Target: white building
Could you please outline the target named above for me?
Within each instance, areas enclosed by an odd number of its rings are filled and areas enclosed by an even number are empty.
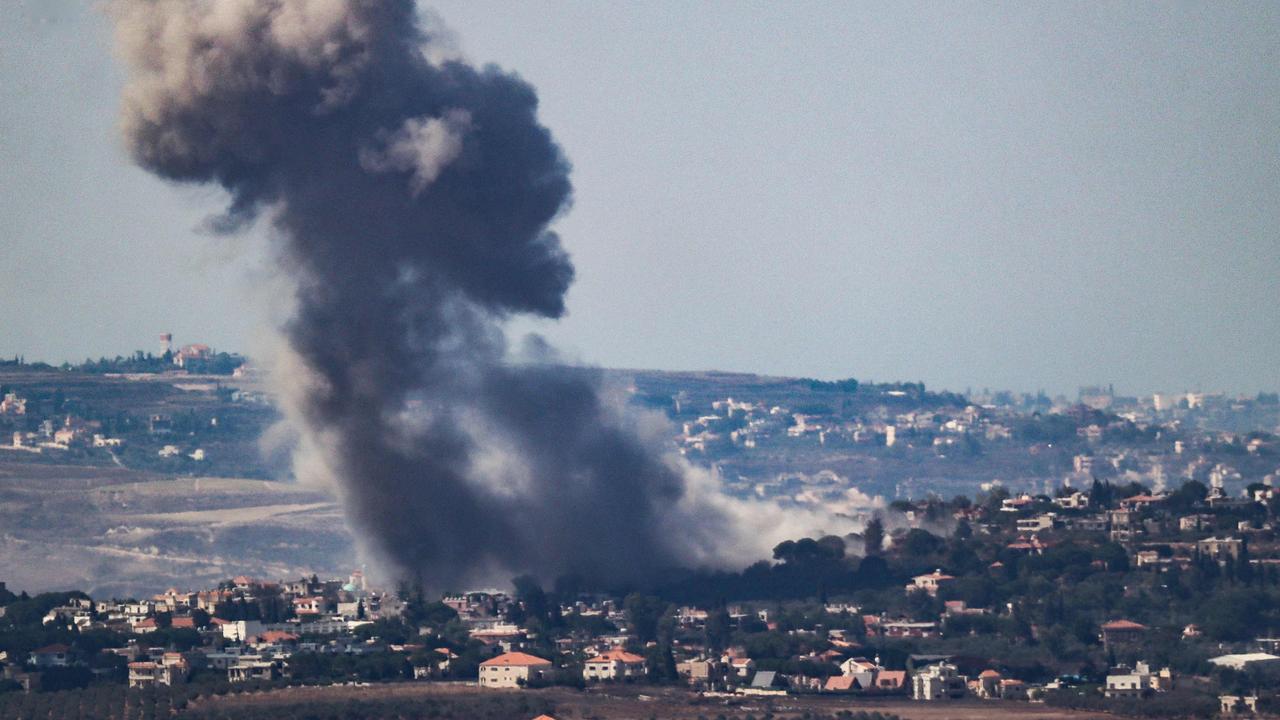
[[[1089,498],[1087,494],[1078,491],[1068,495],[1056,498],[1053,503],[1064,509],[1087,509],[1089,505]]]
[[[883,669],[878,663],[862,657],[855,657],[846,660],[840,664],[842,676],[852,678],[859,689],[874,688],[877,674]]]
[[[1208,662],[1217,666],[1230,668],[1240,671],[1244,671],[1251,667],[1275,667],[1280,664],[1280,656],[1262,652],[1233,654],[1211,658]]]
[[[1221,715],[1255,715],[1258,711],[1258,697],[1256,694],[1251,696],[1246,696],[1224,695],[1219,696]]]
[[[551,661],[521,652],[510,652],[495,657],[480,664],[479,669],[479,686],[487,688],[518,688],[526,686],[530,682],[541,678],[553,668]]]
[[[260,621],[252,620],[241,620],[230,622],[222,626],[222,632],[225,639],[235,642],[244,642],[247,638],[261,634],[265,629],[263,625]]]
[[[914,675],[912,679],[912,699],[930,701],[963,698],[967,692],[967,678],[959,674],[956,667],[948,663],[941,663],[931,666]]]
[[[54,644],[34,650],[30,653],[28,659],[29,663],[39,669],[54,667],[64,667],[70,664],[71,648],[64,644]]]
[[[269,660],[260,656],[251,656],[245,655],[238,658],[236,662],[227,668],[228,680],[232,682],[243,682],[253,680],[272,680],[280,677],[281,667],[279,661]]]
[[[645,658],[621,649],[612,649],[584,661],[583,669],[583,678],[588,681],[617,680],[637,678],[643,677],[645,670]]]
[[[0,415],[25,415],[27,400],[18,396],[13,392],[5,394],[0,403]]]
[[[912,579],[912,584],[906,586],[907,592],[916,591],[923,591],[932,596],[936,596],[941,588],[955,581],[956,577],[945,574],[939,569],[934,572],[929,574],[917,576]]]
[[[171,686],[180,683],[185,682],[190,674],[191,668],[189,663],[182,653],[172,652],[167,652],[157,661],[146,661],[132,662],[128,664],[128,687],[133,688],[161,685]]]
[[[1146,691],[1167,692],[1173,688],[1172,671],[1167,667],[1154,673],[1146,662],[1138,662],[1132,670],[1127,667],[1116,668],[1107,676],[1104,694],[1107,698],[1130,697],[1141,697]]]
[[[1022,533],[1029,532],[1035,532],[1051,530],[1055,527],[1056,517],[1055,513],[1044,513],[1028,518],[1020,518],[1016,520],[1016,525],[1017,531]]]

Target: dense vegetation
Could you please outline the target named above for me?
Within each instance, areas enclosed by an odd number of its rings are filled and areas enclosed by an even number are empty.
[[[367,718],[371,720],[433,718],[441,720],[510,720],[514,718],[529,718],[553,712],[554,708],[548,700],[524,694],[514,695],[509,694],[441,696],[405,698],[379,698],[366,693],[343,700],[303,700],[284,703],[269,700],[229,703],[222,705],[216,702],[194,705],[189,711],[180,713],[179,717],[202,720],[288,720],[292,718],[311,720],[347,720],[351,718]]]
[[[985,532],[977,532],[965,520],[951,521],[953,512],[972,508],[968,499],[933,500],[923,512],[927,526],[952,528],[948,536],[917,527],[901,534],[885,549],[882,528],[875,523],[861,539],[865,547],[848,548],[849,538],[830,537],[782,543],[775,550],[773,562],[759,562],[740,572],[677,572],[627,601],[628,610],[649,616],[636,624],[641,628],[662,628],[661,617],[679,603],[717,608],[704,635],[713,647],[731,643],[746,646],[761,668],[823,673],[787,664],[799,650],[823,651],[827,646],[819,635],[789,634],[795,629],[842,628],[865,642],[864,654],[903,659],[911,653],[946,653],[969,659],[968,672],[995,666],[1026,681],[1046,681],[1063,674],[1098,678],[1113,664],[1143,660],[1184,673],[1210,674],[1207,658],[1224,653],[1223,645],[1280,633],[1280,574],[1274,566],[1253,567],[1247,542],[1240,559],[1222,562],[1196,555],[1187,570],[1173,564],[1163,571],[1131,567],[1129,552],[1100,533],[1057,531],[1053,543],[1034,554],[1008,547],[1016,536],[1013,514],[997,511],[1005,495],[999,492],[977,499],[991,510]],[[1258,505],[1209,510],[1201,506],[1206,490],[1199,482],[1188,482],[1168,498],[1166,510],[1142,510],[1137,521],[1161,512],[1194,511],[1210,515],[1218,528],[1233,529],[1241,522],[1275,521],[1278,507]],[[862,614],[940,623],[941,638],[903,640],[863,637]],[[1127,648],[1103,648],[1099,626],[1120,617],[1148,626],[1143,643]],[[727,600],[746,601],[770,611],[773,631],[751,615],[726,630],[721,614]],[[958,578],[935,596],[903,590],[911,578],[941,568]],[[1096,506],[1147,491],[1142,485],[1116,486],[1099,482],[1092,489]],[[862,608],[859,616],[831,616],[822,605],[837,596]],[[944,614],[946,600],[963,601],[968,608],[989,609],[977,614]],[[1030,513],[1051,509],[1069,515],[1041,497]],[[672,640],[656,630],[640,633],[643,639]],[[1184,636],[1185,628],[1197,625],[1201,636]],[[1149,545],[1162,548],[1158,535]]]
[[[702,646],[713,655],[736,645],[755,661],[757,669],[818,678],[840,673],[836,664],[816,657],[833,646],[830,631],[839,630],[867,657],[879,657],[885,667],[911,669],[914,655],[949,655],[962,673],[972,676],[990,667],[1033,684],[1069,676],[1080,688],[1053,693],[1051,703],[1091,709],[1103,702],[1087,684],[1100,682],[1109,667],[1142,660],[1185,676],[1209,677],[1221,691],[1247,693],[1273,681],[1216,668],[1206,661],[1256,638],[1280,633],[1280,574],[1273,564],[1254,565],[1246,542],[1238,557],[1221,560],[1199,555],[1155,570],[1132,567],[1130,550],[1097,531],[1052,530],[1048,542],[1033,552],[1017,546],[1016,518],[1052,509],[1068,518],[1085,513],[1056,507],[1048,497],[1033,498],[1022,514],[1001,511],[1006,494],[998,491],[977,498],[902,504],[871,522],[860,536],[805,538],[778,544],[771,557],[739,572],[675,571],[644,587],[602,589],[577,576],[559,578],[547,589],[533,577],[519,577],[505,619],[528,630],[530,653],[562,660],[555,684],[579,684],[582,657],[564,657],[557,650],[556,639],[596,637],[622,630],[603,615],[563,611],[579,600],[612,596],[623,608],[632,651],[645,657],[649,682],[677,684],[676,647]],[[349,654],[296,653],[283,664],[286,682],[394,681],[413,677],[413,666],[429,665],[435,649],[448,649],[455,657],[442,679],[472,679],[485,650],[448,607],[407,586],[398,593],[407,602],[399,618],[379,620],[356,631],[356,640],[379,640],[386,646],[413,643],[407,650]],[[87,694],[123,681],[123,660],[99,650],[124,646],[129,638],[106,630],[81,631],[60,623],[42,624],[45,612],[86,595],[75,592],[15,595],[0,588],[0,647],[14,659],[51,642],[68,644],[78,665],[44,673],[42,695],[52,697],[79,687]],[[1144,545],[1167,558],[1178,532],[1159,529],[1192,512],[1209,524],[1206,532],[1275,523],[1280,509],[1275,502],[1207,506],[1205,486],[1190,480],[1157,504],[1135,511],[1135,520],[1153,528]],[[937,623],[938,638],[897,639],[868,632],[865,623],[879,619]],[[229,603],[215,610],[220,617],[276,619],[285,602],[267,593],[252,603]],[[1121,617],[1148,626],[1139,643],[1105,647],[1099,633],[1102,624]],[[162,615],[159,629],[139,639],[146,646],[185,649],[200,643],[196,631],[169,627]],[[1094,510],[1148,492],[1144,486],[1095,482],[1088,492]],[[1141,712],[1203,714],[1209,694],[1193,691],[1183,702],[1170,694]],[[912,578],[942,568],[955,578],[934,595],[905,590]],[[677,607],[688,604],[707,609],[705,623],[679,623]],[[902,520],[894,512],[911,512],[920,527],[887,529]],[[308,709],[317,718],[344,711],[327,706]],[[31,701],[3,692],[5,707]],[[961,601],[970,612],[948,612],[947,601]],[[388,700],[384,716],[400,716],[400,706]],[[1111,703],[1104,707],[1124,713],[1128,705]],[[152,704],[176,701],[161,692]]]
[[[234,685],[223,682],[128,690],[123,685],[95,684],[86,688],[26,694],[13,692],[0,694],[0,720],[29,720],[33,718],[55,718],[59,720],[152,720],[167,718],[188,708],[191,703],[212,697],[236,693],[249,693],[262,689],[261,685],[253,683]]]

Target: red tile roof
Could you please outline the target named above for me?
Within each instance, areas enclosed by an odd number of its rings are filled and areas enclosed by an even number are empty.
[[[875,682],[878,687],[883,687],[886,681],[890,682],[892,687],[901,687],[906,681],[906,671],[882,671],[877,674]]]
[[[521,652],[506,653],[480,663],[480,667],[497,666],[533,666],[552,665],[551,661]]]
[[[827,678],[824,689],[828,691],[845,691],[854,689],[855,685],[855,678],[852,676],[832,676]]]
[[[1147,630],[1146,626],[1126,619],[1122,619],[1105,623],[1101,626],[1103,630]]]
[[[619,661],[627,664],[644,663],[645,659],[641,656],[630,653],[620,648],[614,648],[586,660],[587,663],[597,662],[610,662]]]
[[[40,655],[41,654],[63,654],[68,653],[71,649],[68,645],[62,644],[52,644],[32,651],[32,654]]]
[[[1136,504],[1153,503],[1162,501],[1165,497],[1146,494],[1144,495],[1136,495],[1121,500],[1121,504]]]

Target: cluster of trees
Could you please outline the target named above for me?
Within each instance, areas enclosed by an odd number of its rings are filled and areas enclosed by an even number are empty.
[[[39,361],[28,363],[23,355],[16,355],[11,359],[0,359],[0,367],[14,368],[18,368],[41,371],[55,369],[51,365]]]
[[[255,681],[231,684],[222,677],[214,679],[204,677],[192,683],[139,689],[128,689],[122,684],[96,683],[83,688],[51,690],[45,685],[46,692],[32,693],[9,692],[0,694],[0,720],[29,720],[33,718],[56,718],[60,720],[160,720],[197,714],[196,709],[205,706],[218,707],[220,698],[239,695],[253,695],[265,689],[280,685]],[[284,713],[272,717],[291,717]]]
[[[118,373],[156,373],[174,369],[171,352],[167,352],[160,356],[156,356],[151,353],[139,350],[128,356],[117,356],[113,358],[100,357],[96,360],[88,358],[78,365],[65,364],[61,367],[66,370],[95,374]]]
[[[685,603],[713,609],[702,639],[714,650],[729,643],[754,645],[753,655],[783,670],[798,636],[784,641],[780,636],[793,628],[842,627],[861,633],[861,620],[811,616],[790,623],[783,605],[838,596],[851,600],[867,613],[942,623],[943,639],[883,643],[875,650],[890,654],[892,645],[916,652],[964,652],[983,647],[985,661],[1012,669],[1024,680],[1046,680],[1065,673],[1096,674],[1117,661],[1150,660],[1186,672],[1208,672],[1207,658],[1218,653],[1215,643],[1241,641],[1280,630],[1280,574],[1250,565],[1247,545],[1241,558],[1222,562],[1198,555],[1187,570],[1175,566],[1164,572],[1131,568],[1127,548],[1090,533],[1059,533],[1054,544],[1034,554],[1007,546],[1015,535],[1012,513],[991,512],[996,527],[1010,526],[993,534],[977,534],[961,520],[946,537],[918,528],[898,535],[887,550],[884,523],[875,519],[859,538],[806,538],[777,545],[772,561],[761,561],[739,572],[675,571],[626,602],[630,622],[645,640],[657,640],[651,669],[662,678],[662,649],[671,634],[670,607]],[[1099,625],[1122,616],[1151,626],[1145,642],[1118,657],[1102,648]],[[723,612],[726,599],[775,605],[780,622],[775,633],[750,616],[733,624]],[[1193,480],[1176,490],[1166,502],[1166,511],[1210,512],[1202,504],[1208,489]],[[1149,490],[1140,485],[1097,482],[1088,490],[1097,508]],[[912,577],[939,568],[957,577],[936,596],[903,590]],[[943,526],[955,510],[972,504],[964,497],[933,502],[924,514]],[[945,601],[963,600],[969,608],[990,609],[984,614],[943,615]],[[1218,511],[1225,526],[1233,527],[1241,513],[1268,512],[1262,507]],[[975,500],[995,512],[1006,495],[999,491]],[[1183,627],[1198,624],[1205,636],[1202,641],[1182,639]],[[849,539],[862,543],[860,557],[846,552]]]
[[[1171,718],[1184,717],[1207,718],[1215,716],[1219,708],[1215,697],[1190,690],[1175,690],[1163,693],[1151,693],[1139,698],[1106,698],[1093,687],[1057,690],[1047,693],[1045,701],[1050,706],[1137,717],[1154,718]]]
[[[760,561],[739,572],[725,571],[672,570],[664,575],[664,579],[650,590],[653,594],[674,602],[695,604],[705,607],[729,598],[736,600],[783,600],[846,594],[860,587],[881,587],[893,580],[882,558],[875,556],[860,558],[846,553],[846,540],[835,535],[817,539],[807,538],[782,543],[774,549],[774,562]]]
[[[881,406],[931,408],[963,408],[969,404],[964,396],[954,393],[927,390],[923,382],[870,383],[851,378],[827,381],[810,378],[799,378],[752,384],[749,389],[734,386],[702,387],[689,392],[666,385],[635,393],[631,397],[631,402],[647,407],[666,411],[669,416],[694,418],[712,412],[711,398],[722,398],[726,392],[738,397],[741,391],[767,406],[780,405],[795,413],[807,415],[855,417],[872,408]],[[713,431],[720,432],[735,429],[736,425],[716,423]]]
[[[185,362],[184,367],[188,372],[197,374],[230,375],[238,368],[244,364],[246,360],[243,356],[221,352],[215,354],[208,359],[190,359]]]
[[[809,389],[815,392],[833,392],[856,393],[859,387],[858,381],[852,377],[847,379],[831,381],[822,381],[814,379],[807,379],[803,381]]]
[[[380,619],[355,629],[355,637],[362,640],[377,639],[390,644],[414,643],[423,647],[410,656],[389,653],[387,657],[365,656],[370,660],[355,662],[307,658],[296,670],[291,663],[286,672],[292,677],[320,677],[360,679],[365,680],[393,679],[398,671],[412,677],[412,667],[434,665],[441,657],[435,649],[447,649],[457,656],[449,665],[447,677],[455,679],[475,679],[478,675],[478,665],[487,655],[483,644],[470,638],[467,628],[458,618],[456,611],[440,602],[426,600],[423,591],[403,586],[399,597],[406,599],[406,606],[398,617]]]
[[[834,615],[827,613],[823,605],[778,604],[770,609],[770,620],[777,628],[771,631],[765,622],[754,616],[734,620],[723,601],[708,609],[708,617],[702,628],[695,630],[680,627],[675,620],[676,604],[657,596],[633,593],[625,598],[623,605],[627,618],[627,626],[636,637],[629,649],[645,657],[648,679],[654,683],[671,684],[679,682],[672,648],[675,643],[699,642],[715,655],[734,645],[744,646],[759,669],[822,676],[840,674],[835,664],[822,664],[793,660],[796,655],[823,651],[831,647],[825,638],[811,632],[792,632],[798,629],[819,626],[830,629],[844,629],[859,637],[864,632],[860,616],[844,614]]]
[[[299,652],[290,656],[286,662],[286,672],[292,680],[326,682],[342,680],[383,681],[413,679],[412,665],[403,653],[382,652],[351,655],[309,652]]]
[[[1090,420],[1098,421],[1105,426],[1109,417],[1100,411],[1090,411],[1097,416],[1082,419],[1076,416],[1054,413],[1042,414],[1038,412],[1018,419],[1014,424],[1013,430],[1015,439],[1028,442],[1075,443],[1077,439],[1077,430],[1084,425],[1092,424]]]
[[[174,711],[187,705],[186,693],[165,688],[159,690],[129,691],[122,685],[97,684],[89,688],[37,693],[0,693],[0,720],[15,720],[31,718],[57,718],[71,720],[152,720],[170,717]]]
[[[805,711],[798,716],[790,715],[781,716],[767,710],[758,715],[754,712],[738,713],[719,713],[714,716],[710,716],[703,714],[697,715],[697,720],[785,720],[789,719],[800,720],[900,720],[898,715],[873,711],[862,711],[841,710],[830,713]]]
[[[256,681],[232,684],[223,677],[197,676],[196,681],[188,684],[137,689],[129,689],[122,683],[96,682],[86,687],[68,688],[51,688],[44,682],[50,671],[44,670],[42,678],[42,693],[0,693],[0,720],[39,718],[66,718],[76,720],[156,720],[180,714],[195,703],[223,696],[257,692],[272,685]]]
[[[274,592],[269,592],[260,588],[253,598],[238,597],[217,604],[214,611],[214,617],[230,621],[255,620],[267,623],[280,623],[295,617],[292,604],[285,600],[282,591],[278,589]]]
[[[334,693],[332,698],[295,699],[267,696],[248,700],[237,698],[231,701],[202,703],[181,715],[194,720],[289,720],[293,718],[311,720],[347,720],[351,718],[365,718],[372,720],[431,718],[439,720],[508,720],[512,718],[528,718],[555,712],[553,704],[547,699],[526,694],[467,694],[394,697],[378,696],[365,693]]]
[[[107,649],[125,647],[133,638],[149,647],[164,647],[182,651],[200,645],[202,640],[196,629],[169,627],[170,616],[166,613],[157,614],[158,629],[138,637],[103,629],[82,630],[70,624],[55,622],[44,624],[43,619],[52,608],[66,605],[72,600],[89,598],[80,591],[43,593],[35,596],[19,595],[0,589],[0,603],[5,609],[4,617],[0,617],[0,649],[20,664],[34,649],[54,644],[65,644],[71,648],[72,667],[42,669],[40,688],[44,693],[85,687],[96,682],[123,683],[126,676],[126,662],[123,657],[101,652]],[[0,686],[0,691],[14,689],[14,684]]]
[[[612,590],[623,602],[628,626],[637,638],[630,649],[645,656],[651,681],[677,682],[672,646],[682,641],[699,640],[715,653],[735,644],[745,646],[760,668],[815,675],[834,674],[836,668],[796,662],[795,656],[821,652],[830,646],[817,628],[844,629],[889,663],[912,652],[976,655],[975,665],[994,664],[1025,680],[1040,681],[1065,673],[1096,676],[1111,664],[1142,659],[1189,673],[1208,673],[1207,657],[1220,652],[1215,643],[1240,641],[1280,630],[1280,578],[1274,570],[1258,571],[1250,564],[1247,545],[1240,558],[1222,563],[1198,555],[1187,569],[1173,564],[1164,572],[1130,568],[1127,549],[1091,533],[1058,532],[1054,544],[1034,554],[1010,547],[1012,514],[994,511],[994,532],[977,534],[961,519],[946,536],[917,527],[896,535],[889,545],[883,520],[873,518],[861,536],[805,538],[777,544],[772,557],[738,572],[673,571],[645,587]],[[424,658],[387,653],[351,658],[301,653],[289,662],[286,673],[294,680],[388,680],[408,676],[413,662],[425,662],[438,647],[459,655],[450,672],[455,677],[474,677],[483,650],[449,607],[405,586],[399,594],[408,602],[401,618],[381,620],[357,630],[358,637],[424,644]],[[604,617],[562,613],[561,607],[602,591],[584,577],[562,576],[548,591],[534,577],[515,578],[514,600],[505,619],[529,628],[533,654],[556,658],[556,637],[594,636],[617,630]],[[6,614],[0,621],[0,648],[19,658],[37,646],[64,641],[86,658],[127,641],[118,634],[40,623],[47,611],[83,593],[54,593],[18,597],[0,587]],[[864,613],[942,623],[943,638],[911,641],[866,639],[861,615],[830,615],[824,605],[835,595],[853,601]],[[1139,647],[1107,651],[1100,642],[1099,625],[1122,616],[1152,628]],[[218,607],[220,617],[272,620],[278,602],[270,597]],[[912,577],[941,568],[957,578],[934,595],[903,590]],[[143,642],[177,648],[191,647],[200,640],[194,631],[168,628],[161,615],[161,628]],[[1101,506],[1147,490],[1143,486],[1095,482],[1088,493]],[[939,528],[970,500],[959,498],[911,508]],[[1192,480],[1167,499],[1168,507],[1201,510],[1207,488]],[[710,609],[705,627],[693,631],[677,626],[674,609],[681,603]],[[728,615],[728,599],[768,610],[769,625],[752,613],[736,619]],[[944,603],[951,599],[990,612],[944,615]],[[975,501],[991,510],[999,508],[1004,493],[994,492]],[[1183,639],[1182,628],[1197,623],[1206,636],[1202,641]],[[849,542],[860,544],[861,555],[849,552]],[[69,676],[58,681],[73,685],[81,681]],[[564,677],[575,677],[571,663]]]
[[[78,655],[89,658],[103,648],[124,646],[125,639],[116,633],[102,630],[81,631],[60,623],[43,624],[43,618],[53,608],[66,605],[73,599],[88,599],[87,595],[79,591],[44,593],[30,597],[24,592],[17,596],[6,590],[1,590],[0,605],[6,610],[0,620],[0,651],[6,652],[10,658],[25,659],[32,650],[55,643],[66,644]],[[76,684],[80,678],[68,672],[66,677],[53,677],[54,685]]]
[[[843,628],[856,637],[864,636],[861,616],[831,616],[822,606],[830,595],[848,598],[868,613],[926,621],[940,620],[946,600],[962,600],[971,608],[994,608],[994,613],[945,617],[943,639],[915,641],[862,641],[888,664],[913,652],[944,652],[976,655],[975,665],[997,665],[1026,680],[1047,680],[1064,672],[1096,677],[1115,662],[1144,659],[1186,672],[1207,672],[1206,659],[1214,651],[1211,642],[1187,642],[1180,637],[1183,625],[1198,623],[1212,642],[1242,640],[1280,628],[1280,577],[1252,572],[1247,560],[1222,564],[1200,557],[1190,569],[1157,573],[1133,570],[1124,547],[1086,535],[1067,535],[1038,555],[1007,548],[1009,534],[977,535],[961,520],[947,537],[917,528],[898,535],[887,549],[885,525],[877,518],[857,537],[804,538],[778,544],[771,558],[737,572],[671,572],[660,582],[624,596],[627,625],[638,637],[631,649],[645,656],[651,681],[677,682],[672,645],[681,640],[701,640],[712,652],[744,644],[760,668],[815,675],[833,674],[836,668],[795,662],[794,657],[828,648],[820,634],[791,631],[815,628]],[[580,633],[595,635],[615,630],[604,618],[562,614],[560,608],[594,589],[579,577],[561,577],[548,592],[532,577],[516,578],[515,599],[506,619],[528,626],[536,640],[532,652],[554,657],[553,638]],[[474,650],[452,609],[409,592],[405,621],[382,621],[362,631],[393,641],[407,641],[419,625],[432,628],[427,641],[431,647],[447,646],[467,658],[457,666],[474,675]],[[1146,642],[1119,657],[1101,647],[1098,625],[1119,616],[1152,626]],[[902,590],[911,577],[942,567],[959,578],[935,596]],[[711,609],[705,627],[692,634],[676,626],[674,608],[684,602]],[[764,603],[774,629],[752,615],[736,620],[728,615],[726,599]],[[1096,482],[1089,492],[1096,502],[1109,503],[1147,489]],[[941,522],[971,501],[958,497],[949,502],[935,501],[923,515]],[[1207,490],[1191,481],[1175,492],[1170,502],[1197,505]],[[303,673],[376,679],[374,674],[329,669]],[[977,501],[998,509],[1002,495],[998,492]],[[861,557],[846,551],[850,538],[861,543]]]
[[[61,369],[92,374],[123,373],[156,373],[174,370],[173,354],[170,350],[160,355],[138,350],[131,355],[111,358],[101,357],[96,360],[88,358],[78,365],[64,364]],[[229,375],[245,363],[245,358],[237,354],[219,352],[206,359],[187,359],[184,363],[184,369],[190,373],[222,375]]]

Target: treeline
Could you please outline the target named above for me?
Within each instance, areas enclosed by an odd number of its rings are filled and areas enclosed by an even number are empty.
[[[673,570],[665,574],[664,579],[650,588],[649,592],[671,602],[692,604],[706,607],[725,599],[745,601],[764,600],[779,601],[844,595],[863,588],[881,588],[895,582],[894,574],[884,559],[877,556],[866,557],[846,556],[844,540],[834,536],[818,539],[807,538],[781,544],[775,549],[774,562],[760,561],[740,571]]]
[[[196,720],[347,720],[354,718],[377,720],[432,718],[440,720],[509,720],[513,718],[529,718],[555,712],[554,704],[544,698],[523,694],[496,694],[439,695],[408,697],[380,697],[373,693],[363,692],[345,698],[288,700],[269,696],[258,698],[198,703],[176,716]]]
[[[968,653],[979,647],[986,660],[998,659],[1023,680],[1048,680],[1060,673],[1096,674],[1112,664],[1143,659],[1187,673],[1205,674],[1219,643],[1244,641],[1280,632],[1280,572],[1270,565],[1253,565],[1248,542],[1237,557],[1219,560],[1196,552],[1185,568],[1176,563],[1163,570],[1131,567],[1127,549],[1095,533],[1060,531],[1049,544],[1032,551],[1015,546],[1014,515],[997,511],[1006,494],[999,490],[976,501],[991,511],[997,532],[975,533],[964,520],[955,521],[946,537],[918,528],[897,535],[887,549],[883,525],[873,521],[864,532],[859,553],[848,552],[846,537],[806,538],[777,545],[772,561],[761,561],[739,572],[674,570],[648,586],[611,591],[616,598],[627,592],[629,623],[646,639],[669,641],[662,631],[675,607],[688,604],[712,610],[703,639],[716,648],[728,642],[756,644],[751,657],[776,657],[780,665],[796,648],[768,652],[768,645],[790,630],[814,626],[842,627],[862,635],[862,618],[822,616],[821,605],[830,598],[850,600],[866,614],[941,624],[942,638],[893,642],[918,652]],[[1206,508],[1204,484],[1189,480],[1164,502],[1168,510],[1211,513],[1222,527],[1235,528],[1239,522],[1276,521],[1280,507],[1256,504],[1239,508]],[[1099,637],[1101,623],[1124,617],[1150,627],[1141,644],[1109,653]],[[1098,507],[1150,490],[1140,485],[1097,483],[1087,490]],[[940,568],[956,578],[935,596],[903,590],[912,577]],[[752,614],[730,623],[724,609],[729,600],[768,609],[772,632]],[[957,498],[920,512],[941,527],[957,508],[972,506],[966,498]],[[816,611],[795,620],[785,609],[799,601],[816,601]],[[948,614],[944,603],[954,600],[984,612]],[[667,658],[656,654],[649,663],[661,679]],[[1166,511],[1150,507],[1137,512],[1138,523]],[[1161,558],[1173,555],[1173,545],[1149,544]],[[1184,639],[1183,629],[1194,624],[1203,637]],[[1053,509],[1050,498],[1036,502]]]
[[[1150,692],[1141,697],[1131,698],[1107,698],[1092,688],[1049,691],[1044,698],[1048,706],[1127,716],[1150,718],[1210,718],[1217,714],[1219,707],[1215,697],[1204,693],[1177,689],[1167,692],[1158,693]]]
[[[35,718],[46,718],[60,720],[157,720],[186,716],[185,711],[193,705],[226,695],[257,692],[271,686],[257,682],[231,684],[224,679],[213,683],[200,683],[139,689],[128,689],[122,684],[94,684],[86,688],[34,693],[9,692],[0,694],[0,720],[31,720]]]
[[[97,359],[87,358],[81,363],[65,362],[57,367],[41,361],[27,362],[23,356],[16,356],[11,359],[0,359],[0,367],[37,371],[57,369],[92,374],[121,373],[156,373],[181,369],[196,374],[230,375],[239,367],[245,364],[246,358],[240,354],[221,352],[212,354],[208,359],[187,358],[182,369],[173,364],[174,354],[169,350],[159,356],[139,349],[130,355],[118,355],[112,358],[101,356]]]
[[[931,392],[927,390],[924,382],[860,383],[855,377],[831,381],[822,381],[806,377],[798,382],[816,393],[841,393],[854,394],[859,393],[872,396],[887,396],[886,400],[903,399],[918,401],[925,401],[931,404],[964,406],[968,404],[966,399],[958,394],[944,391],[940,392]]]
[[[294,680],[326,682],[351,679],[373,682],[413,679],[413,669],[404,653],[381,652],[358,654],[340,654],[309,652],[296,652],[286,660],[286,671],[289,677]]]
[[[131,355],[111,358],[101,357],[96,360],[88,358],[80,364],[73,365],[69,363],[63,365],[61,369],[94,374],[119,373],[158,373],[177,369],[173,362],[173,353],[167,350],[162,356],[138,350]],[[242,355],[223,352],[212,354],[208,359],[189,358],[184,361],[183,369],[190,373],[200,374],[229,375],[246,362]]]
[[[39,361],[28,363],[23,355],[16,355],[11,359],[5,358],[0,360],[0,368],[5,368],[38,371],[53,370],[55,368],[47,363]]]
[[[81,631],[60,623],[43,624],[43,618],[53,608],[67,605],[72,599],[88,599],[85,593],[77,591],[42,593],[32,597],[24,593],[16,596],[7,591],[1,591],[5,596],[0,598],[0,604],[4,609],[4,615],[0,617],[0,651],[6,652],[10,658],[23,662],[32,650],[55,643],[68,644],[76,656],[91,657],[104,648],[122,647],[126,640],[117,633],[104,630]],[[69,683],[78,685],[77,678],[50,677],[55,687]]]
[[[623,598],[633,594],[653,596],[665,602],[711,607],[730,599],[736,601],[821,599],[862,589],[888,587],[904,580],[903,570],[922,566],[920,558],[906,566],[894,568],[878,553],[865,558],[846,553],[846,539],[835,536],[784,541],[774,548],[773,561],[762,560],[740,571],[717,571],[670,567],[644,583],[616,586],[603,585],[578,575],[568,575],[556,578],[550,589],[543,589],[538,579],[526,575],[515,579],[515,596],[521,602],[508,618],[512,622],[532,621],[562,627],[569,622],[589,623],[601,621],[572,617],[559,617],[559,604],[570,604],[580,597],[602,595]],[[911,552],[931,552],[946,544],[946,540],[918,528],[907,533],[903,541],[909,561]]]
[[[251,682],[233,685],[225,682],[129,690],[121,686],[96,685],[88,689],[48,693],[11,693],[0,695],[0,720],[28,720],[32,718],[56,718],[60,720],[160,720],[168,718],[188,718],[195,720],[346,720],[351,717],[372,720],[404,720],[426,718],[441,720],[506,720],[547,715],[568,717],[591,712],[586,708],[559,708],[550,698],[528,693],[469,693],[388,697],[376,691],[335,689],[315,698],[263,691],[283,689],[284,685]],[[704,720],[834,720],[900,720],[897,715],[875,712],[844,710],[834,711],[774,712],[766,708],[748,711],[728,709],[709,710],[681,716]]]

